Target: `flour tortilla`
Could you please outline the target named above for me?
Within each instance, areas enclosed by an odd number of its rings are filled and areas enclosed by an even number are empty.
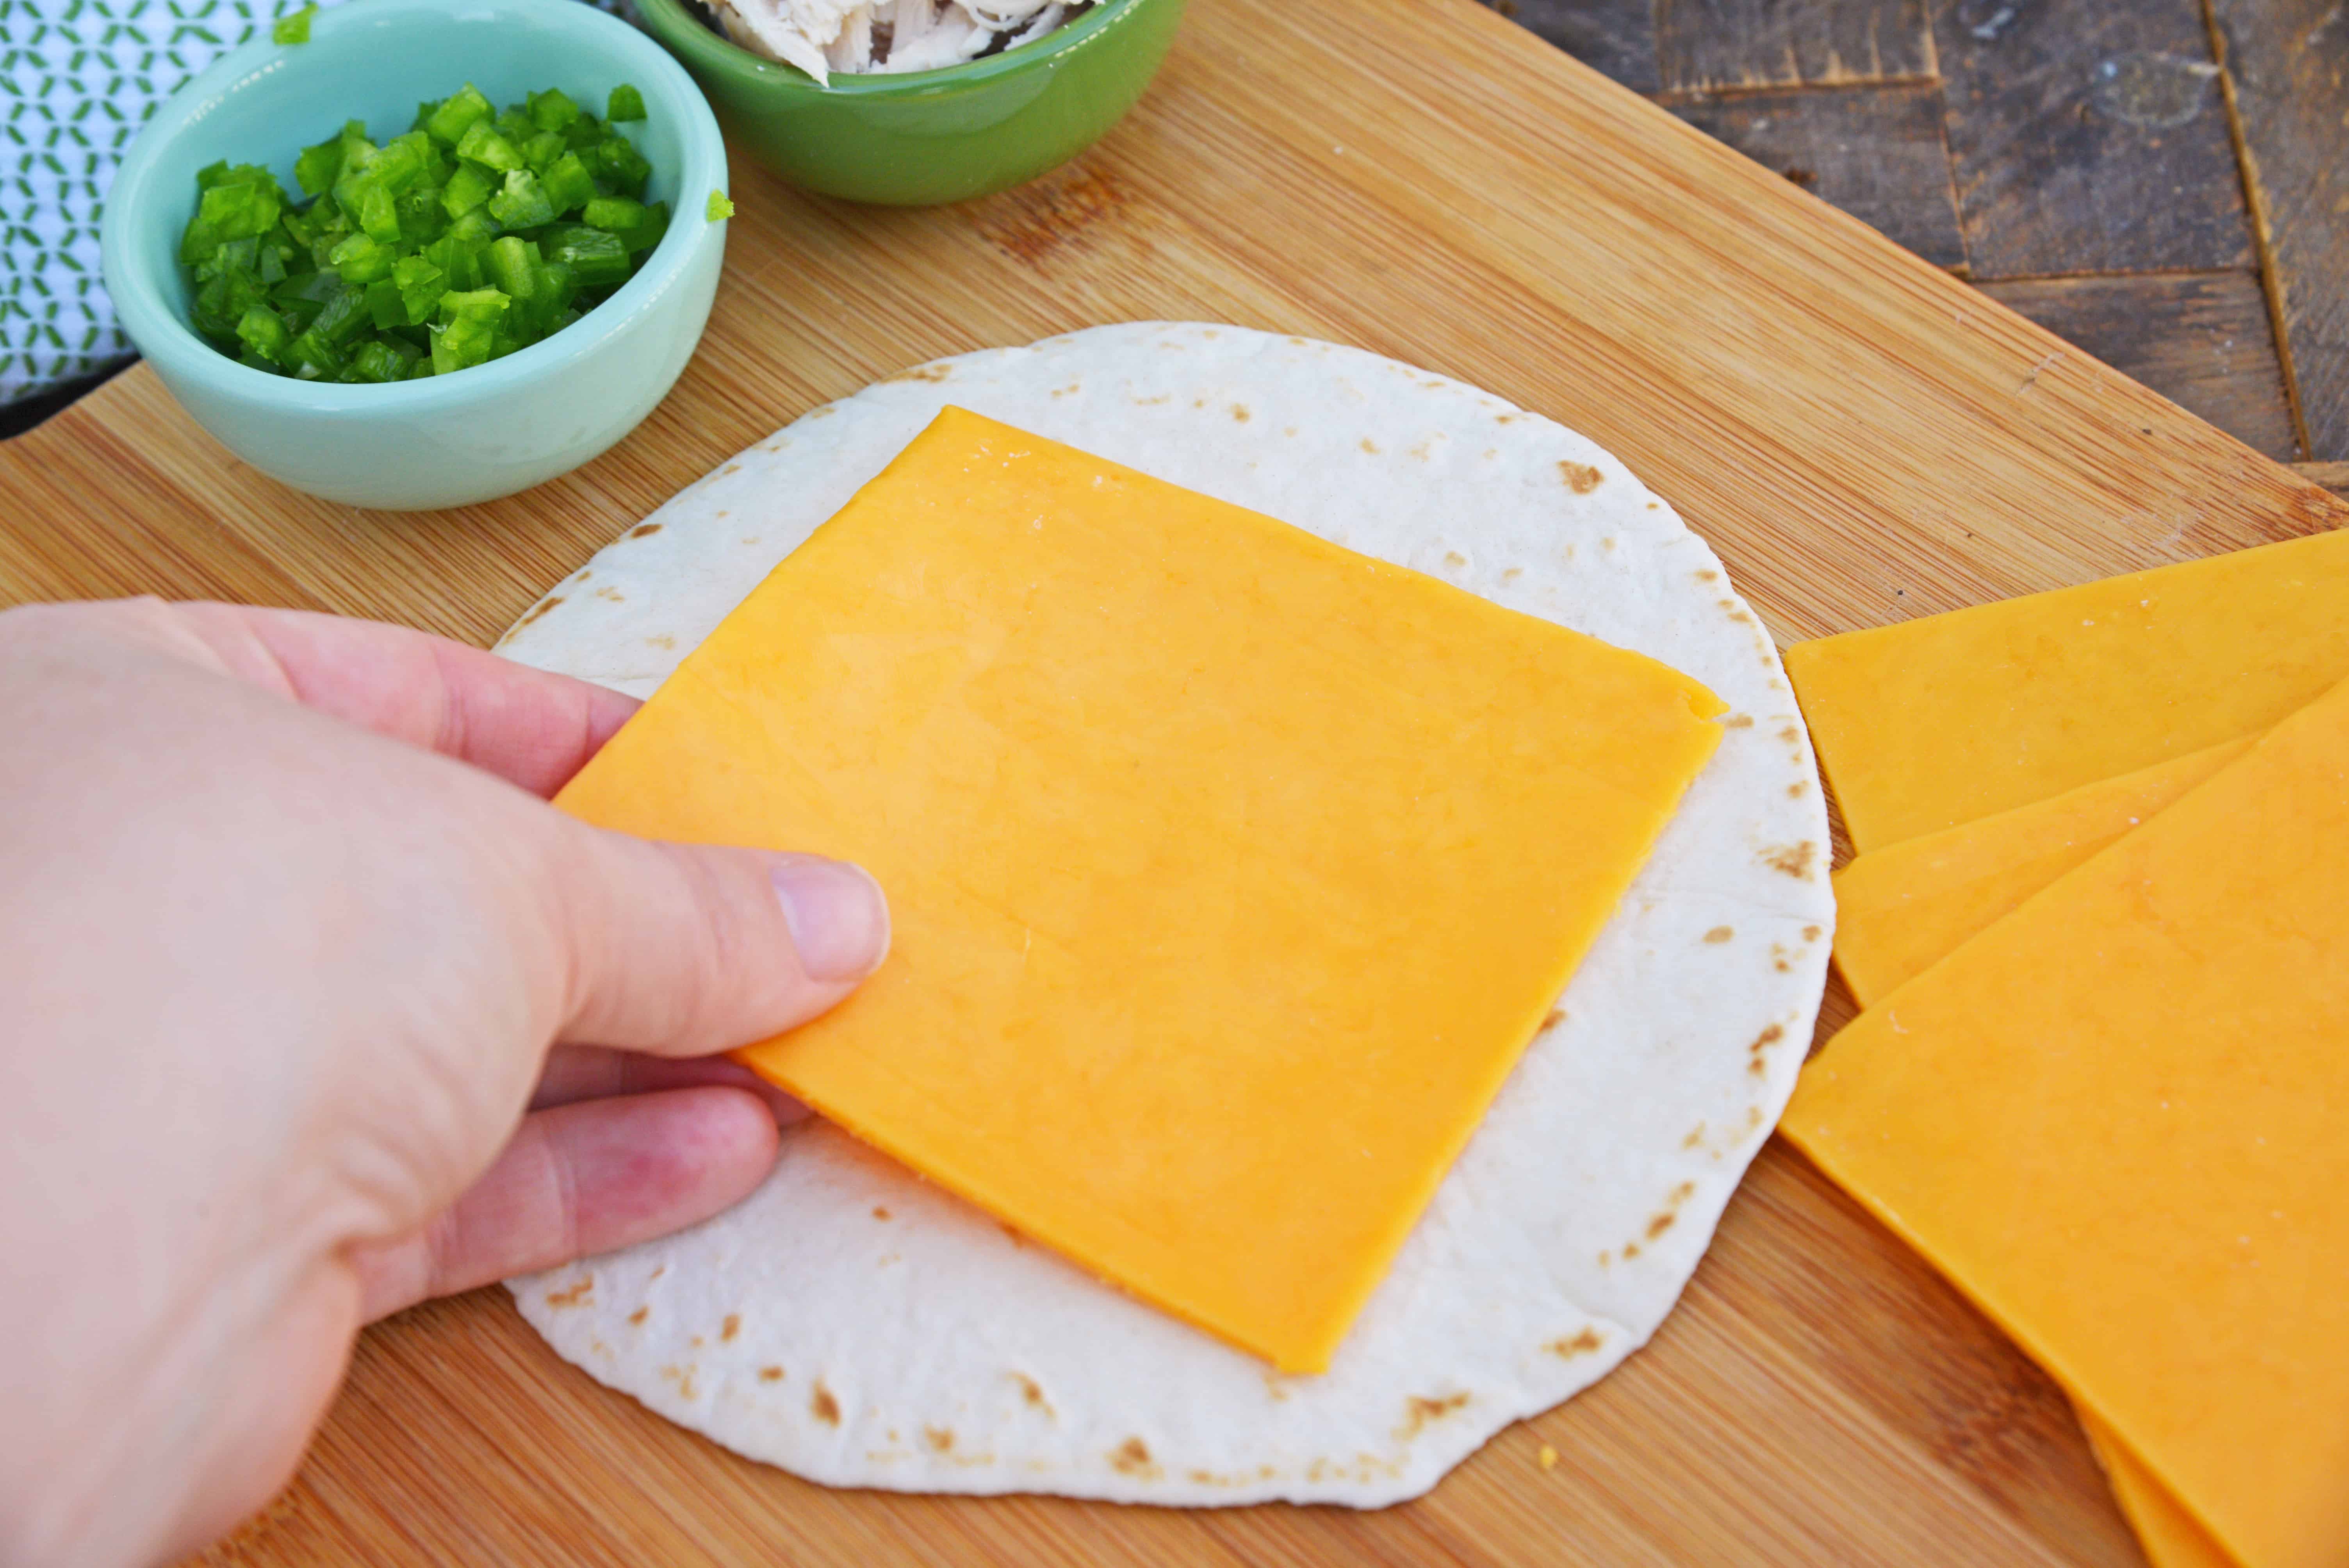
[[[1809,742],[1774,648],[1708,547],[1618,461],[1582,437],[1462,384],[1350,348],[1224,326],[1134,323],[939,361],[812,412],[679,495],[544,598],[500,645],[510,657],[646,696],[768,572],[951,402],[1267,514],[1681,667],[1730,703],[1725,738],[1324,1376],[1290,1377],[1103,1284],[823,1123],[789,1133],[775,1174],[737,1208],[684,1233],[511,1284],[524,1316],[568,1359],[665,1416],[744,1454],[833,1485],[948,1492],[1032,1491],[1183,1506],[1283,1500],[1378,1507],[1419,1494],[1505,1425],[1553,1406],[1599,1378],[1655,1332],[1695,1266],[1732,1191],[1784,1107],[1811,1035],[1832,933],[1825,811]]]

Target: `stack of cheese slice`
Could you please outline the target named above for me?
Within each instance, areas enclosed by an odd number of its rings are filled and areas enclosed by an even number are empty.
[[[2317,1568],[2349,1559],[2349,531],[1797,646],[1787,661],[1859,855],[1839,876],[1838,964],[1867,1011],[1812,1063],[1783,1124],[1790,1138],[1959,1283],[2071,1392],[2142,1541],[2159,1567]]]

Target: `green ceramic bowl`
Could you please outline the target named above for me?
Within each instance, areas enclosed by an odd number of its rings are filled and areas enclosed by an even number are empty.
[[[1073,157],[1105,133],[1137,101],[1162,63],[1180,19],[1184,0],[1109,0],[1040,40],[993,57],[933,71],[833,77],[828,88],[793,67],[771,62],[736,46],[709,28],[694,0],[637,0],[646,27],[684,62],[730,129],[757,159],[796,184],[821,193],[883,205],[929,205],[983,196],[1031,179]]]
[[[316,16],[308,44],[281,46],[263,37],[225,56],[163,105],[127,152],[107,200],[100,245],[105,280],[126,331],[190,415],[240,459],[285,483],[334,500],[384,510],[433,509],[479,502],[535,485],[589,460],[635,428],[667,393],[690,356],[706,324],[722,259],[724,225],[706,221],[708,193],[728,184],[724,144],[708,105],[678,63],[637,30],[576,0],[356,0]],[[612,85],[630,81],[642,91],[649,117],[633,134],[652,165],[651,197],[670,202],[673,222],[635,276],[579,322],[510,356],[450,375],[388,386],[306,383],[243,366],[206,344],[190,325],[191,286],[175,253],[195,202],[195,171],[218,159],[268,164],[291,191],[293,154],[356,116],[379,138],[408,128],[419,100],[444,97],[470,79],[501,106],[552,84],[599,110]]]

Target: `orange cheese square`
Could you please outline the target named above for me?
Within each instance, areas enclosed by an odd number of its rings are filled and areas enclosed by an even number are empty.
[[[2349,528],[2313,536],[1799,644],[1787,650],[1786,665],[1856,851],[1864,853],[2262,731],[2349,676]]]
[[[1837,913],[1834,949],[1837,965],[1863,1008],[1926,969],[2054,881],[2151,818],[2240,756],[2257,738],[2246,737],[2017,808],[1871,851],[1833,874]]]
[[[2115,1467],[2141,1503],[2158,1488],[2243,1568],[2338,1568],[2349,1553],[2349,684],[2282,721],[2232,763],[1889,994],[1834,1038],[1806,1070],[1781,1130],[1999,1319],[2136,1462]]]
[[[813,851],[864,863],[890,892],[896,934],[890,960],[847,1005],[743,1058],[862,1138],[1116,1284],[1291,1371],[1321,1369],[1720,738],[1715,696],[1664,665],[1058,444],[951,407],[743,603],[559,797],[586,820],[649,836]]]

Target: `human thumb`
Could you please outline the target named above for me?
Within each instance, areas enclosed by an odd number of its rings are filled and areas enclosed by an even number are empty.
[[[702,1055],[750,1043],[801,1024],[837,1005],[885,959],[891,923],[883,891],[860,866],[819,856],[641,840],[582,825],[565,835],[556,876],[559,903],[552,921],[565,985],[557,1039],[672,1056]]]

